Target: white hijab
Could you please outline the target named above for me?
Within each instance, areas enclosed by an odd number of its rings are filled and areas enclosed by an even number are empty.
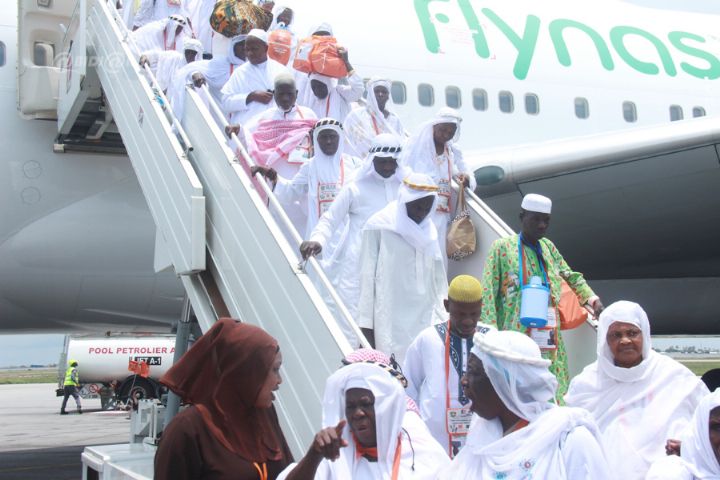
[[[344,149],[345,137],[342,125],[340,122],[332,118],[321,118],[315,125],[313,129],[312,137],[314,148],[314,154],[312,163],[310,168],[309,177],[311,187],[320,183],[339,183],[341,176],[344,176],[343,183],[349,183],[354,173],[350,165],[341,165]],[[318,143],[319,133],[326,130],[330,130],[336,132],[339,136],[339,145],[335,154],[331,156],[324,153]]]
[[[245,40],[248,35],[239,35],[232,38],[229,43],[226,56],[217,56],[210,60],[208,64],[205,76],[208,82],[214,89],[219,90],[223,87],[230,77],[232,70],[242,65],[245,61],[235,55],[234,48],[236,44]]]
[[[378,132],[383,133],[391,133],[397,136],[404,135],[404,132],[395,131],[379,108],[374,91],[375,86],[383,86],[391,93],[392,82],[388,78],[373,77],[366,83],[366,104],[364,108],[366,112],[374,118]],[[377,134],[373,125],[367,125],[365,121],[366,115],[348,114],[345,120],[345,125],[346,131],[350,133],[349,137],[352,142],[351,147],[360,154],[364,154],[367,150],[373,139]],[[389,95],[385,109],[391,111],[392,103],[392,95]]]
[[[373,161],[375,157],[387,157],[392,158],[398,161],[402,152],[402,144],[399,138],[395,135],[387,133],[383,133],[376,136],[369,151],[356,175],[356,180],[359,180],[367,176],[371,176],[382,181],[386,181],[394,177],[386,178],[380,176],[375,169]],[[399,167],[393,176],[402,181],[400,169]]]
[[[474,338],[472,353],[480,359],[494,389],[506,407],[514,413],[530,422],[528,426],[504,436],[500,419],[489,420],[478,418],[471,428],[466,445],[453,462],[449,471],[443,478],[455,480],[502,478],[508,480],[520,480],[528,478],[528,472],[532,471],[532,478],[560,480],[566,479],[564,461],[559,445],[566,435],[576,427],[586,427],[599,443],[599,435],[592,419],[587,412],[580,409],[557,406],[553,404],[557,382],[548,369],[550,362],[542,358],[539,348],[527,335],[512,331],[498,331],[488,326],[481,326]],[[605,478],[597,472],[588,472],[591,478]]]
[[[689,370],[677,362],[652,350],[649,321],[641,306],[633,302],[619,301],[606,308],[601,315],[597,339],[597,361],[585,368],[571,383],[565,399],[567,405],[586,409],[593,415],[602,434],[609,464],[619,478],[643,478],[652,462],[665,455],[664,448],[666,439],[681,435],[700,400],[708,391],[704,384]],[[642,331],[643,345],[643,361],[633,368],[622,368],[614,365],[614,360],[606,339],[609,327],[616,322],[628,323],[636,326]]]
[[[395,232],[416,249],[425,255],[438,259],[442,258],[437,238],[438,234],[432,219],[432,213],[435,209],[437,202],[437,185],[428,175],[413,173],[404,179],[398,190],[398,199],[390,203],[382,210],[371,217],[365,225],[364,230],[387,230]],[[432,196],[434,200],[430,213],[418,224],[407,215],[406,204],[410,202],[428,196]]]
[[[375,412],[378,459],[378,465],[382,480],[390,480],[398,439],[401,441],[401,457],[399,478],[434,479],[437,471],[449,464],[449,459],[441,447],[431,436],[425,427],[405,418],[406,407],[405,392],[399,381],[384,369],[376,365],[365,363],[355,363],[341,368],[328,378],[323,399],[323,427],[334,426],[345,417],[345,392],[352,388],[363,388],[372,391],[375,398],[374,408]],[[353,478],[354,466],[356,460],[355,445],[348,423],[341,434],[348,444],[341,452],[340,458],[328,463],[335,479],[342,480]]]
[[[713,409],[720,406],[720,389],[703,398],[695,412],[689,429],[681,444],[681,457],[688,468],[697,479],[704,480],[720,480],[720,466],[709,441],[709,415]]]
[[[436,125],[446,123],[456,124],[457,128],[454,137],[446,143],[447,150],[449,155],[453,155],[453,145],[459,140],[460,134],[460,124],[462,119],[458,111],[448,107],[444,107],[438,111],[434,118],[422,124],[418,134],[408,140],[407,146],[401,158],[402,167],[415,171],[429,174],[434,177],[439,173],[443,176],[448,176],[448,170],[447,165],[438,165],[435,159],[437,155],[433,135],[433,130]]]

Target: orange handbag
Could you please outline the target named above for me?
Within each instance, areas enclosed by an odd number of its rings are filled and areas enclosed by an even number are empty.
[[[561,330],[567,330],[576,328],[581,325],[586,321],[589,314],[587,310],[581,306],[575,294],[565,280],[561,278],[561,296],[558,308],[560,320],[560,326]]]

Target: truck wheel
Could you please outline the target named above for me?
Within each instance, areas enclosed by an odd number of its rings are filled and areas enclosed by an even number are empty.
[[[119,397],[122,402],[127,402],[134,397],[141,399],[157,398],[157,385],[154,381],[140,377],[135,379],[133,383],[133,377],[128,377],[119,390]]]

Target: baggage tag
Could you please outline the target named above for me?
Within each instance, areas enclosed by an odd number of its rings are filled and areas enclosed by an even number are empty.
[[[542,351],[553,351],[557,349],[557,332],[555,327],[551,328],[530,328],[530,336]]]
[[[547,323],[545,328],[553,328],[553,329],[557,327],[557,321],[556,310],[552,305],[548,307]]]
[[[318,217],[322,216],[330,207],[337,196],[339,191],[339,187],[337,183],[319,183],[317,188],[318,208]]]
[[[446,410],[446,422],[447,430],[453,439],[457,436],[466,436],[470,428],[472,417],[472,412],[469,407],[465,407],[461,408],[450,408]]]
[[[438,205],[435,211],[446,213],[450,213],[450,203],[451,195],[450,182],[448,178],[438,179]]]

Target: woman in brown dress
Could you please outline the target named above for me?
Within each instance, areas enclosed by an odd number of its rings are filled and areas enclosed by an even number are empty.
[[[160,380],[191,406],[177,415],[163,432],[155,458],[155,480],[225,480],[273,480],[293,459],[278,422],[277,415],[273,406],[274,394],[282,380],[279,373],[282,358],[277,341],[260,328],[230,319],[221,319],[193,345],[189,351]]]

